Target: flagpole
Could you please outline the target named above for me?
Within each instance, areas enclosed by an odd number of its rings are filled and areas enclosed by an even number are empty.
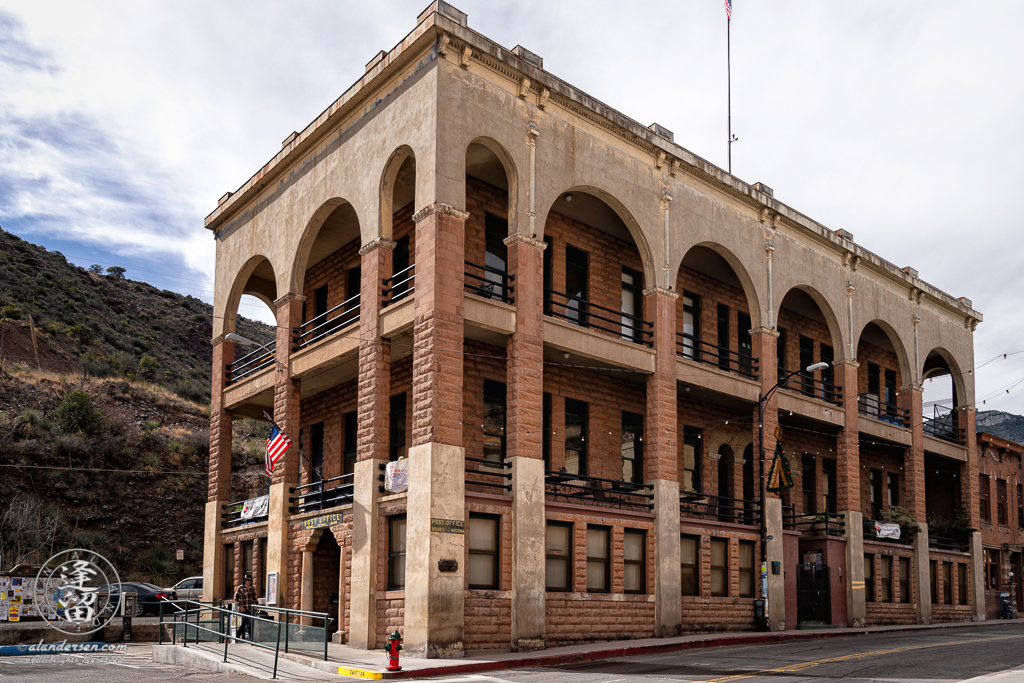
[[[731,176],[731,145],[733,141],[731,130],[731,38],[730,34],[731,24],[731,18],[727,15],[727,110],[728,142],[728,171]]]

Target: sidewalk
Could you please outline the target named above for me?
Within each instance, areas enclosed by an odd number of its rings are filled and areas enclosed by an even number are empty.
[[[331,643],[328,649],[328,661],[301,653],[280,653],[279,679],[330,679],[339,675],[373,679],[408,678],[488,672],[517,668],[551,667],[598,660],[710,647],[759,644],[896,632],[922,631],[983,626],[1021,624],[1017,620],[920,625],[789,631],[767,633],[757,632],[696,634],[670,638],[656,638],[583,644],[523,653],[508,652],[479,654],[457,659],[431,659],[401,658],[401,672],[385,672],[386,659],[382,649],[369,651]],[[274,653],[244,645],[230,644],[228,665],[222,665],[223,645],[201,644],[197,647],[191,643],[186,650],[180,646],[154,646],[154,660],[213,671],[232,671],[269,680]]]

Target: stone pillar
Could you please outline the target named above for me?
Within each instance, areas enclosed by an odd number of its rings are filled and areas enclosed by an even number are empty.
[[[785,567],[782,504],[781,499],[773,495],[766,499],[765,511],[767,523],[767,535],[771,540],[767,544],[768,597],[769,618],[769,627],[771,631],[781,631],[786,629],[785,612],[785,576],[783,572],[772,574],[771,567],[773,562],[779,562],[781,567]]]
[[[544,242],[517,233],[506,239],[511,273],[515,275],[516,330],[508,340],[506,453],[512,465],[512,627],[511,648],[520,652],[543,649],[545,645],[545,536],[543,436],[543,258]]]
[[[205,511],[203,570],[203,601],[210,602],[218,598],[228,597],[225,593],[231,589],[224,586],[224,568],[225,556],[220,537],[222,505],[230,503],[232,430],[232,415],[224,406],[224,396],[226,365],[234,359],[234,344],[218,336],[213,342],[213,357],[211,391],[209,474],[208,479],[208,500]]]
[[[644,464],[646,481],[652,488],[654,495],[655,527],[654,531],[655,557],[655,636],[660,637],[678,636],[682,630],[681,602],[680,521],[678,467],[677,391],[675,374],[676,356],[676,315],[677,293],[660,287],[645,289],[645,317],[654,323],[655,372],[647,378]]]
[[[922,414],[923,387],[916,385],[901,388],[904,405],[910,411],[912,438],[912,446],[905,451],[904,460],[904,471],[907,508],[919,523],[926,521],[926,505],[924,459],[924,438]],[[930,616],[930,602],[928,609]]]
[[[299,609],[303,611],[313,611],[314,571],[314,553],[311,548],[305,547],[301,554],[301,576]],[[312,619],[308,617],[304,617],[300,622],[305,625],[312,625]]]
[[[919,624],[931,624],[931,608],[932,602],[930,572],[930,559],[928,543],[928,528],[926,523],[920,522],[921,531],[914,537],[914,560],[916,569],[917,591],[917,615]]]
[[[254,538],[253,543],[252,576],[254,589],[258,597],[265,594],[265,587],[262,579],[264,571],[261,548],[266,542],[266,538]]]
[[[465,522],[465,457],[462,439],[464,305],[463,301],[465,212],[436,202],[413,215],[416,228],[415,320],[414,324],[412,442],[409,452],[410,484],[407,499],[408,512],[404,644],[408,655],[433,658],[463,656],[464,647],[464,625],[465,535],[433,531],[432,519]],[[457,571],[440,571],[440,560],[455,560]]]
[[[376,645],[376,602],[378,555],[377,547],[378,531],[378,501],[380,497],[378,482],[379,465],[387,461],[380,459],[360,459],[355,463],[354,482],[352,545],[352,563],[350,572],[351,594],[350,620],[348,642],[350,646],[365,649],[374,649]],[[360,441],[360,456],[364,452]]]
[[[277,483],[270,485],[269,496],[267,550],[267,572],[278,572],[277,607],[290,607],[293,603],[292,598],[289,594],[288,569],[289,571],[288,514],[290,490],[294,484]],[[295,446],[288,450],[296,450]]]
[[[837,435],[837,494],[838,510],[861,510],[860,495],[861,471],[859,460],[859,447],[858,378],[857,374],[859,365],[856,361],[847,360],[835,362],[834,373],[837,383],[842,389],[843,408],[845,421],[844,426]],[[857,527],[854,535],[860,534],[861,528]]]
[[[970,564],[972,621],[986,621],[986,614],[985,596],[986,590],[984,576],[982,535],[980,531],[974,531],[970,540]]]
[[[278,426],[291,440],[293,444],[277,463],[274,470],[273,484],[287,483],[293,487],[298,484],[300,454],[299,453],[300,411],[301,389],[299,380],[291,377],[290,358],[292,347],[295,342],[295,330],[301,325],[302,303],[306,297],[292,293],[288,293],[276,300],[277,314],[277,326],[276,347],[277,369],[275,377],[274,419]]]
[[[959,409],[960,414],[958,421],[966,430],[968,453],[967,461],[961,468],[961,497],[962,503],[969,515],[971,528],[981,529],[980,510],[980,502],[978,494],[979,466],[982,455],[982,451],[977,441],[976,414],[976,409],[972,408]],[[992,495],[995,496],[995,488],[993,484]],[[1012,507],[1008,513],[1013,514]]]
[[[865,587],[862,514],[859,510],[846,509],[842,512],[845,516],[846,567],[847,625],[853,628],[859,628],[866,625],[866,598]]]
[[[761,556],[756,559],[758,571],[764,563],[768,572],[768,593],[764,596],[761,575],[757,574],[758,594],[769,599],[766,608],[770,628],[775,631],[779,624],[785,624],[784,581],[777,583],[772,581],[770,571],[770,558],[777,554],[776,561],[783,561],[783,538],[781,520],[781,500],[773,495],[772,499],[778,502],[778,531],[774,535],[770,529],[774,520],[768,506],[767,477],[776,442],[774,431],[778,423],[777,396],[773,393],[770,399],[764,403],[763,416],[763,443],[759,443],[761,436],[759,406],[753,408],[753,475],[758,484],[755,494],[766,523],[769,527],[768,535],[773,535],[776,540],[761,548]],[[767,395],[777,383],[778,379],[776,350],[779,333],[775,330],[762,327],[751,331],[753,356],[758,359],[760,395]],[[773,597],[773,588],[779,592]]]

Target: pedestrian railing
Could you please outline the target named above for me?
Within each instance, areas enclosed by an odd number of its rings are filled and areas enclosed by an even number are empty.
[[[508,303],[514,303],[514,292],[515,288],[512,284],[516,276],[508,274],[505,270],[465,261],[467,268],[465,275],[466,280],[464,285],[466,292],[491,299],[495,299]],[[478,275],[478,271],[484,273]]]
[[[474,486],[497,490],[498,493],[511,492],[511,463],[506,460],[497,461],[480,458],[466,457],[465,483],[467,487]]]
[[[359,293],[331,309],[303,323],[299,328],[299,332],[297,336],[298,348],[303,348],[318,341],[335,332],[357,322],[360,317],[360,296]]]
[[[311,511],[320,510],[352,503],[354,492],[354,474],[348,474],[291,488],[292,500],[295,504],[288,509],[291,514],[299,514]]]
[[[796,391],[810,397],[817,398],[836,405],[842,405],[842,388],[826,381],[817,379],[811,375],[803,372],[790,376],[790,371],[779,365],[778,369],[779,383],[780,388]]]
[[[653,324],[638,316],[599,305],[580,297],[545,288],[546,300],[545,304],[546,314],[565,320],[570,323],[607,332],[631,342],[653,347]]]
[[[845,535],[845,515],[841,513],[822,512],[799,515],[794,515],[791,526],[795,530],[799,531],[806,536],[821,536],[840,537]],[[784,519],[784,528],[787,526]]]
[[[930,549],[963,552],[969,552],[969,537],[961,534],[938,532],[929,530],[928,535],[928,544]]]
[[[222,528],[230,528],[247,524],[268,521],[268,514],[253,516],[246,518],[242,517],[244,506],[247,500],[233,502],[222,505],[221,522]]]
[[[561,501],[611,507],[649,510],[653,509],[653,494],[649,485],[584,475],[580,475],[567,472],[546,470],[545,475],[545,491],[547,498],[554,502]]]
[[[750,525],[756,525],[760,523],[760,509],[756,501],[701,493],[692,492],[681,492],[680,499],[680,516],[684,518],[705,520]]]
[[[395,273],[391,277],[383,279],[382,299],[382,308],[398,302],[414,291],[415,267],[415,263]]]
[[[966,430],[957,426],[953,418],[952,413],[946,416],[938,418],[933,418],[923,417],[923,428],[924,434],[929,435],[942,440],[961,445],[966,445]]]
[[[279,625],[283,624],[283,652],[288,653],[292,650],[304,650],[314,652],[319,656],[322,652],[324,662],[328,660],[328,648],[331,633],[329,629],[334,619],[326,613],[288,609],[274,606],[254,605],[251,610],[276,616],[276,621],[271,622]],[[268,642],[274,635],[273,630],[266,626],[255,625],[253,638],[262,642]],[[319,626],[306,622],[320,622]]]
[[[683,333],[677,333],[677,354],[684,358],[714,366],[720,369],[736,373],[746,378],[757,379],[759,361],[748,354],[742,353],[701,340],[694,335]]]
[[[229,385],[257,373],[275,362],[276,339],[267,344],[265,348],[260,348],[234,361],[226,366],[225,383]]]
[[[878,396],[873,394],[859,394],[858,399],[858,412],[863,415],[884,422],[905,428],[910,426],[910,411],[880,400]]]

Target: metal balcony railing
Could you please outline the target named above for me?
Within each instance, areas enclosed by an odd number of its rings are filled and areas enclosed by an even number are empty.
[[[384,287],[382,291],[382,307],[396,303],[414,292],[415,264],[413,264],[393,274],[390,278],[383,278],[382,282]]]
[[[341,304],[305,322],[299,327],[298,340],[298,348],[303,348],[339,330],[357,322],[360,317],[360,295],[356,294]]]
[[[545,470],[545,492],[548,499],[554,502],[563,501],[590,505],[649,510],[653,509],[653,493],[648,485],[558,471]]]
[[[298,514],[340,506],[352,503],[354,492],[354,474],[346,474],[341,476],[315,482],[291,488],[292,500],[295,504],[288,509],[291,514]]]
[[[469,486],[478,486],[496,490],[500,493],[511,491],[511,463],[507,461],[497,461],[480,458],[466,457],[465,484]]]
[[[779,365],[778,372],[781,388],[799,392],[807,396],[819,399],[837,405],[842,406],[842,388],[831,383],[815,378],[811,375],[802,372],[791,377],[785,378],[791,372]]]
[[[787,521],[784,510],[784,527],[798,531],[807,536],[825,536],[840,537],[845,534],[845,515],[841,513],[831,513],[827,512],[798,515],[791,512]]]
[[[697,519],[749,525],[758,525],[760,521],[760,508],[756,501],[719,496],[694,492],[683,492],[680,496],[680,514],[682,518]]]
[[[904,428],[910,427],[910,411],[880,400],[878,396],[873,394],[859,394],[858,399],[858,412],[863,415]]]
[[[640,317],[617,310],[598,305],[580,297],[545,288],[547,314],[580,326],[599,330],[612,334],[628,341],[653,347],[653,324]],[[555,298],[564,299],[560,302]]]
[[[930,549],[963,552],[969,552],[969,537],[962,535],[947,533],[942,533],[929,530],[928,543]]]
[[[960,427],[956,426],[953,414],[950,413],[942,417],[934,418],[923,417],[924,434],[953,443],[960,445],[966,445],[966,430]]]
[[[226,366],[225,383],[229,385],[261,371],[275,362],[276,340],[267,343],[265,348],[258,348]]]
[[[242,517],[244,505],[249,499],[233,502],[222,505],[221,522],[222,528],[230,528],[253,523],[263,522],[268,520],[267,514],[245,518]]]
[[[476,264],[469,261],[464,261],[467,268],[465,272],[466,281],[464,286],[466,292],[486,298],[499,300],[510,304],[514,303],[514,284],[515,276],[509,274],[505,271],[489,266]],[[482,271],[482,275],[477,273]]]
[[[730,372],[735,372],[746,378],[758,379],[758,360],[746,354],[741,353],[700,340],[696,336],[684,333],[677,333],[677,354],[689,359],[708,364]]]

